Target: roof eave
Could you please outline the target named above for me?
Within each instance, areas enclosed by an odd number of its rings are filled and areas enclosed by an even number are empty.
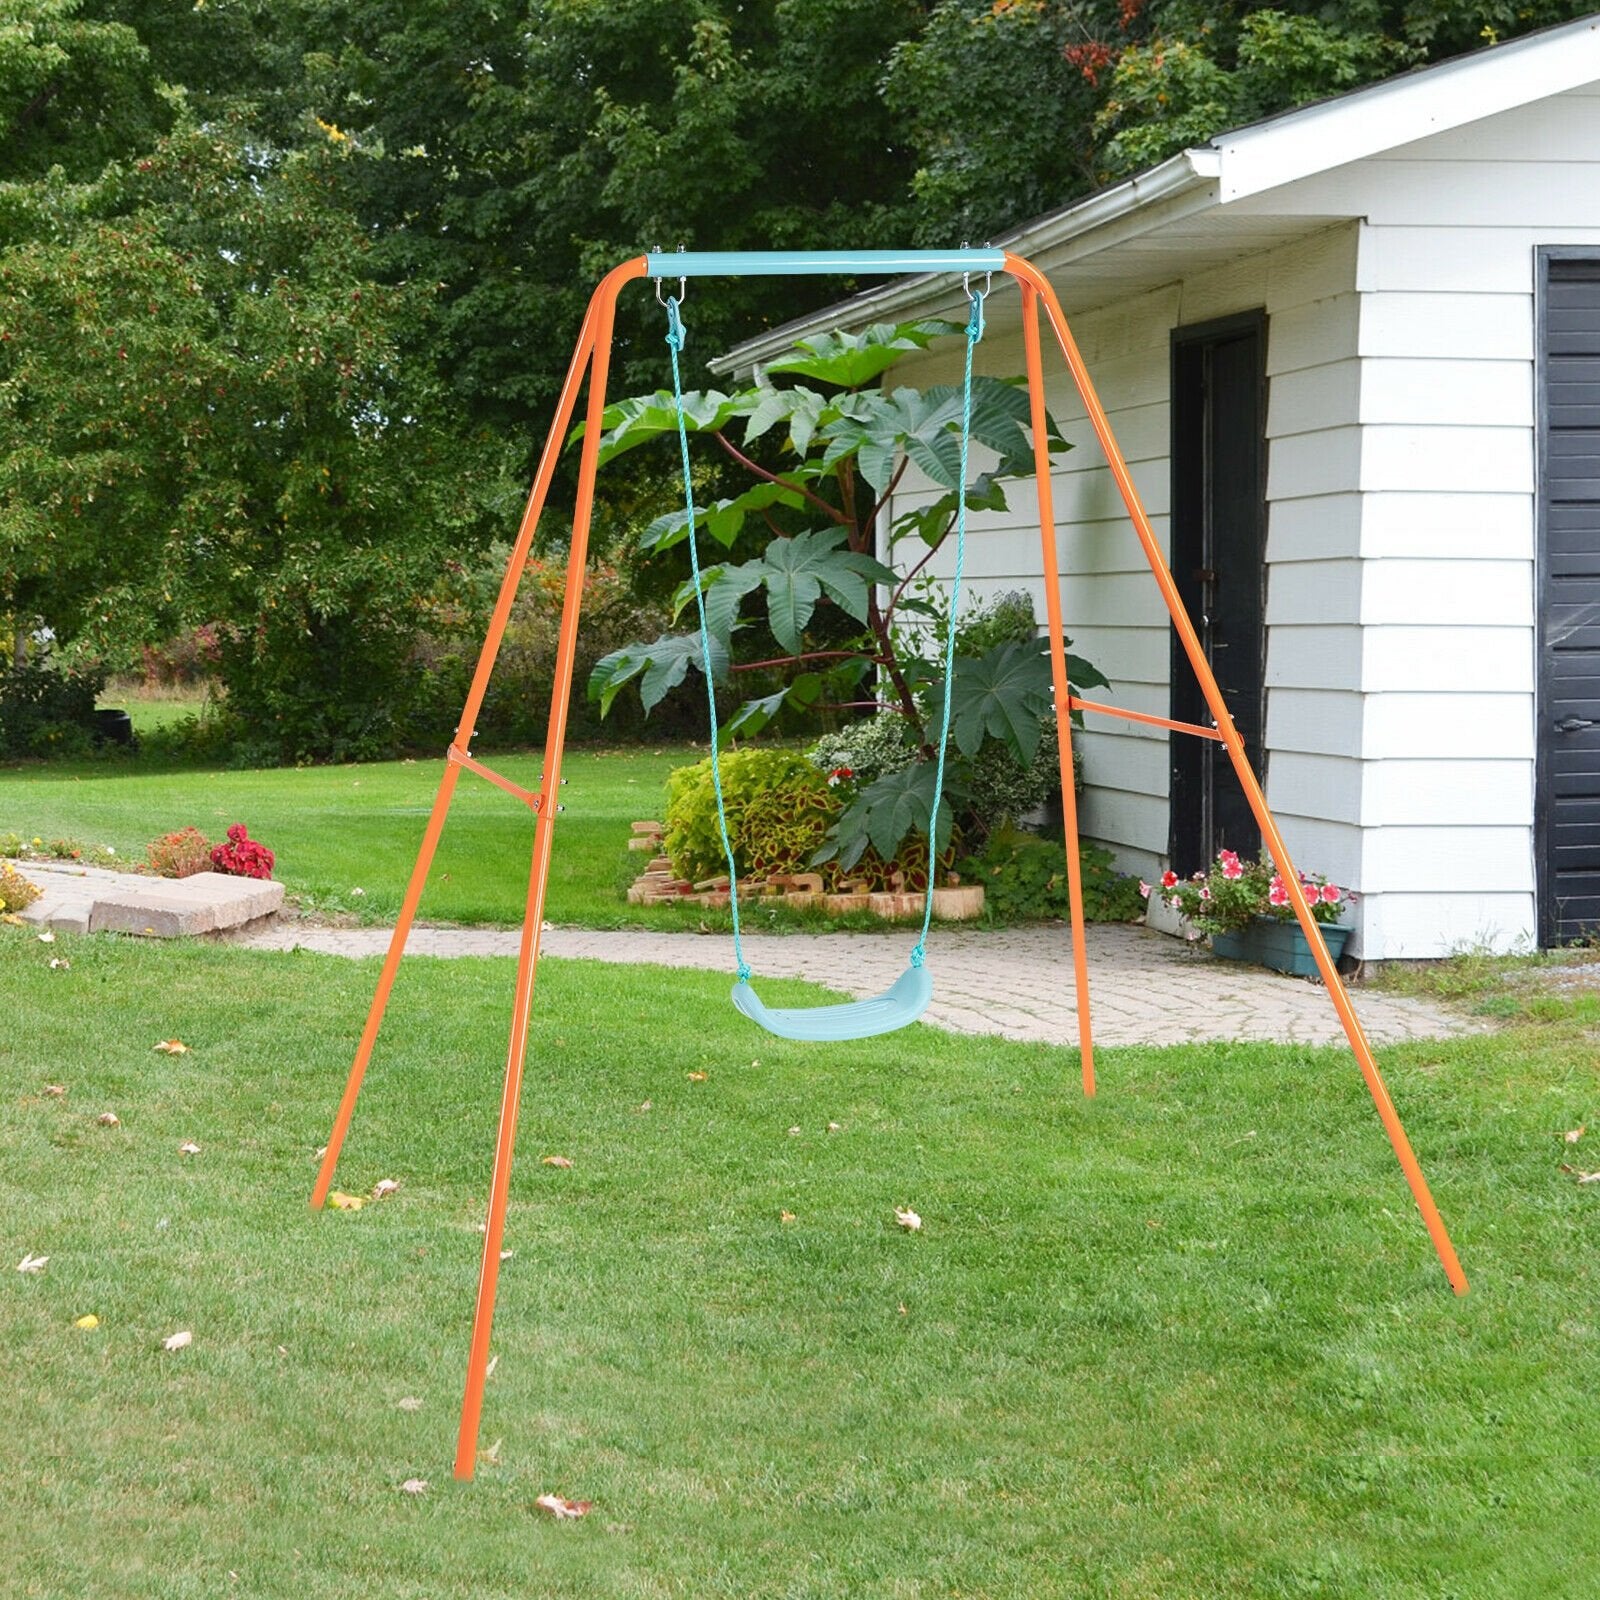
[[[1156,209],[1163,202],[1188,197],[1215,204],[1215,192],[1208,199],[1199,192],[1215,185],[1220,173],[1220,157],[1214,149],[1203,147],[1185,151],[1070,208],[1035,219],[993,241],[994,245],[1030,259],[1055,252],[1059,247],[1142,214],[1155,226]],[[838,326],[840,307],[836,304],[764,332],[707,363],[718,376],[749,370],[792,348],[796,341]],[[900,278],[852,297],[847,303],[850,321],[855,324],[899,320],[924,310],[946,282],[935,274]]]

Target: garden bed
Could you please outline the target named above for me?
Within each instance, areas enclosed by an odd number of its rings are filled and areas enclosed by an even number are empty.
[[[780,905],[797,910],[819,909],[834,916],[860,911],[888,920],[906,920],[923,914],[925,894],[901,889],[874,892],[863,883],[847,881],[836,893],[826,889],[824,877],[816,872],[741,878],[740,892],[742,900],[766,906]],[[628,903],[638,905],[687,904],[712,909],[727,908],[732,897],[726,873],[695,882],[675,875],[669,857],[657,853],[627,892]],[[984,886],[962,884],[950,873],[951,881],[933,892],[933,917],[938,920],[974,920],[982,915],[985,897]],[[659,849],[664,825],[653,821],[634,822],[630,850]]]

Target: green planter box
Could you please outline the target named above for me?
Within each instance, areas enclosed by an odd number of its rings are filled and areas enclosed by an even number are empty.
[[[1214,934],[1210,942],[1214,953],[1223,958],[1262,966],[1294,976],[1309,977],[1318,975],[1316,962],[1298,922],[1282,922],[1268,918],[1259,918],[1248,927],[1237,932]],[[1342,924],[1323,924],[1318,926],[1332,958],[1337,963],[1352,929]]]

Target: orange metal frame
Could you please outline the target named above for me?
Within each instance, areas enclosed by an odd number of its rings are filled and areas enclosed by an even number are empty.
[[[1467,1281],[1359,1022],[1181,599],[1054,291],[1032,263],[1007,253],[1004,268],[1021,288],[1026,369],[1030,391],[1049,640],[1059,745],[1082,1081],[1085,1095],[1095,1094],[1095,1079],[1069,712],[1109,715],[1217,740],[1224,745],[1274,862],[1448,1280],[1458,1295],[1467,1292]],[[382,970],[310,1198],[313,1209],[323,1207],[461,770],[471,771],[526,803],[535,814],[533,847],[515,984],[500,1115],[454,1470],[458,1479],[473,1477],[535,976],[556,809],[544,799],[559,787],[617,296],[626,284],[648,275],[646,257],[619,264],[599,283],[586,313]],[[1040,329],[1041,313],[1056,338],[1214,722],[1209,728],[1084,701],[1072,694],[1067,681],[1051,471],[1047,448]],[[586,416],[540,792],[526,791],[470,756],[469,743],[586,372],[588,376]]]

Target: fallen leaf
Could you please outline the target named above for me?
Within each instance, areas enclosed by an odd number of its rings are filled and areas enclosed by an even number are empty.
[[[1578,1184],[1586,1184],[1600,1182],[1600,1171],[1585,1171],[1573,1167],[1563,1162],[1559,1170],[1573,1177]]]
[[[570,1158],[560,1155],[550,1155],[542,1158],[542,1164],[556,1168],[567,1169],[572,1167],[573,1163]]]
[[[201,1153],[201,1147],[192,1141],[187,1141],[179,1146],[179,1153],[183,1155],[192,1157]]]
[[[188,1053],[189,1047],[180,1040],[176,1039],[158,1041],[152,1048],[156,1052],[177,1055]]]
[[[646,1100],[639,1105],[637,1109],[640,1113],[648,1112],[653,1109],[653,1105],[650,1100]]]
[[[193,1335],[191,1331],[181,1330],[163,1340],[163,1348],[168,1351],[176,1351],[188,1347],[193,1341]]]
[[[906,1305],[903,1302],[898,1305],[897,1309],[899,1315],[904,1316],[908,1314]]]
[[[896,1222],[903,1228],[912,1232],[919,1231],[922,1226],[922,1220],[919,1214],[909,1208],[895,1207]]]
[[[328,1203],[336,1210],[358,1211],[366,1202],[364,1197],[355,1196],[339,1191],[333,1191],[328,1197]]]
[[[499,1253],[499,1258],[502,1262],[512,1258],[515,1252],[511,1249],[502,1249]]]
[[[55,934],[50,931],[45,931],[37,936],[39,942],[46,943],[51,943],[55,942],[56,938]]]
[[[42,1273],[50,1257],[46,1256],[36,1256],[30,1253],[26,1253],[16,1269],[21,1273],[30,1274]]]
[[[785,1224],[794,1222],[796,1219],[796,1214],[786,1210],[780,1211],[780,1222]]]
[[[97,1315],[91,1313],[80,1317],[72,1324],[77,1328],[85,1330],[92,1330],[98,1327],[100,1320]]]
[[[689,1081],[694,1082],[703,1082],[707,1080],[709,1074],[705,1071],[691,1071],[686,1074]]]
[[[428,1488],[428,1481],[418,1478],[410,1478],[400,1485],[401,1492],[413,1495],[420,1495],[426,1492]]]
[[[547,1512],[557,1521],[578,1519],[588,1514],[592,1507],[592,1501],[572,1501],[554,1494],[547,1493],[539,1496],[534,1502],[537,1507]]]
[[[500,1451],[503,1444],[503,1438],[497,1438],[493,1443],[480,1452],[480,1461],[486,1464],[498,1466],[500,1462]]]
[[[380,1200],[397,1191],[400,1186],[399,1180],[386,1178],[377,1182],[372,1192],[372,1198]]]
[[[102,1126],[111,1127],[120,1126],[120,1118],[114,1112],[106,1111],[98,1116],[97,1123]]]
[[[827,1132],[834,1133],[841,1131],[841,1124],[830,1121],[827,1125]]]
[[[71,964],[70,961],[64,958],[53,957],[49,963],[50,970],[63,970],[70,969]]]
[[[498,1364],[499,1357],[495,1356],[490,1359],[485,1369],[485,1379],[492,1377]]]
[[[789,1136],[799,1136],[803,1130],[797,1125],[788,1128],[787,1132]]]
[[[327,1152],[327,1146],[325,1145],[316,1149],[312,1158],[315,1161],[320,1162]]]
[[[48,1097],[64,1097],[67,1092],[65,1086],[58,1084],[46,1084],[43,1088],[42,1093]]]
[[[1581,1125],[1577,1128],[1565,1131],[1561,1136],[1564,1142],[1568,1144],[1576,1144],[1586,1131],[1586,1125]]]
[[[423,1402],[419,1397],[408,1396],[400,1399],[397,1404],[402,1411],[415,1412],[421,1409]]]

